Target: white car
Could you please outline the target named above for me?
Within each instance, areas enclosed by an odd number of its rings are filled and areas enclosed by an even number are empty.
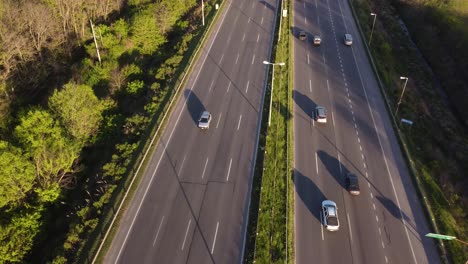
[[[338,231],[339,229],[339,223],[337,209],[336,203],[330,200],[324,200],[322,203],[323,225],[324,223],[325,228],[330,231]]]
[[[321,43],[321,37],[317,35],[315,35],[313,40],[313,44],[317,46],[319,46]]]
[[[212,118],[210,112],[204,110],[198,122],[198,127],[201,129],[209,129],[209,126]]]
[[[351,34],[345,34],[344,37],[344,41],[345,45],[350,46],[352,45],[352,38]]]

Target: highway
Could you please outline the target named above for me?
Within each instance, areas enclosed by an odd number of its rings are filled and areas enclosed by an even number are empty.
[[[256,154],[262,105],[267,79],[266,74],[267,66],[261,62],[269,59],[275,18],[276,0],[257,1],[241,0],[225,0],[218,20],[201,51],[197,61],[168,120],[167,125],[150,160],[149,164],[130,204],[123,215],[114,239],[104,258],[104,263],[240,263],[244,247],[251,185]],[[211,127],[205,132],[197,127],[198,118],[205,109],[212,113]]]
[[[433,240],[423,237],[430,230],[401,152],[376,80],[368,60],[347,0],[295,0],[293,4],[294,63],[293,90],[295,217],[295,263],[441,263]],[[328,231],[322,226],[321,203],[325,198],[337,202],[340,230],[335,232]],[[352,172],[359,177],[361,192],[356,198],[349,195],[344,186],[344,176],[345,172]],[[319,124],[313,120],[313,111],[318,104],[327,108],[327,124]],[[353,43],[350,47],[343,44],[344,33],[350,33],[353,37]],[[311,44],[312,36],[317,34],[321,36],[322,44],[318,47]],[[308,33],[308,41],[303,41],[296,37],[301,29]]]

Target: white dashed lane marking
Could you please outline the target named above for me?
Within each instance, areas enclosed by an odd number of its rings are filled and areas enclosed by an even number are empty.
[[[207,158],[205,164],[202,175],[202,179],[203,179],[205,174],[209,159],[210,158]]]
[[[184,250],[184,248],[185,244],[189,229],[190,229],[191,222],[191,218],[188,223],[188,224],[185,235],[183,243],[181,249]]]
[[[229,180],[230,172],[232,163],[232,159],[231,157],[228,170],[226,180],[227,182]]]

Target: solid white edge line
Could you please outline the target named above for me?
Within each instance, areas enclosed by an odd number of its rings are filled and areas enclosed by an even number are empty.
[[[229,179],[230,173],[232,163],[232,159],[231,157],[228,170],[227,175],[226,181],[230,180]]]
[[[207,158],[205,164],[202,175],[202,179],[203,179],[206,171],[207,166],[209,159],[210,158]]]
[[[211,251],[211,254],[213,254],[215,245],[216,244],[216,240],[219,224],[219,220],[217,223],[215,234],[213,239],[213,243]]]
[[[160,232],[161,227],[164,221],[165,216],[163,216],[159,226],[155,237],[153,241],[153,247],[154,247],[157,240],[158,236]]]
[[[184,249],[185,244],[189,229],[190,229],[191,221],[191,219],[189,219],[188,225],[186,231],[183,243],[181,249],[181,250],[185,250]]]

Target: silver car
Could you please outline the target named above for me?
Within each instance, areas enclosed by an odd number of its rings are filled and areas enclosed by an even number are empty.
[[[351,34],[345,34],[344,37],[344,41],[345,45],[350,46],[352,45],[352,38]]]
[[[339,229],[339,223],[336,203],[330,200],[324,200],[322,203],[323,223],[327,230],[332,231],[338,231]]]
[[[208,129],[210,125],[211,120],[212,118],[210,112],[204,110],[198,122],[198,127],[201,129]]]

